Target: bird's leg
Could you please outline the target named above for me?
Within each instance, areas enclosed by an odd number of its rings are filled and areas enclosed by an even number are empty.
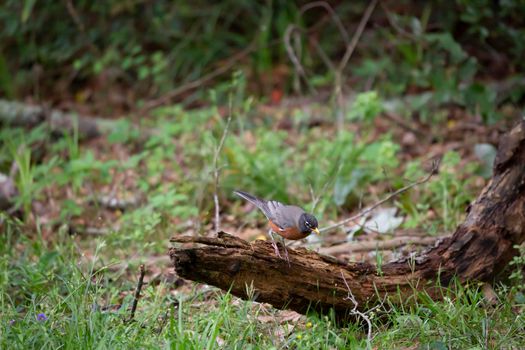
[[[286,246],[285,239],[281,237],[281,242],[284,248],[285,255],[285,259],[287,262],[289,267],[291,267],[288,253]]]
[[[274,249],[275,253],[278,257],[282,259],[282,257],[279,251],[279,249],[273,235],[273,230],[270,229],[269,231],[269,235],[270,235],[272,241],[272,245]]]
[[[272,241],[272,245],[274,248],[275,254],[280,258],[287,261],[289,267],[291,266],[285,241],[283,237],[279,236],[280,241],[283,246],[285,254],[285,258],[282,257],[280,253],[279,248],[273,234],[274,234],[273,230],[271,229],[268,231]]]

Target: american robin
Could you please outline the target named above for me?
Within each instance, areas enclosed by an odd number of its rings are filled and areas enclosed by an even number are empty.
[[[235,194],[250,202],[260,209],[265,215],[269,221],[270,235],[276,255],[282,258],[279,252],[279,249],[272,234],[275,233],[282,237],[282,243],[284,248],[286,259],[289,264],[288,254],[284,239],[295,240],[299,240],[305,238],[312,233],[320,234],[318,227],[318,220],[311,214],[307,213],[300,207],[292,205],[286,205],[277,201],[260,199],[248,193],[240,191],[234,191]]]

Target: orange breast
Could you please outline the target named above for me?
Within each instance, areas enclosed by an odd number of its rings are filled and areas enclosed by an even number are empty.
[[[292,227],[284,229],[284,230],[270,220],[269,225],[273,232],[277,233],[278,234],[286,239],[293,240],[299,240],[304,238],[308,236],[310,234],[307,234],[301,233],[299,229],[295,227]]]

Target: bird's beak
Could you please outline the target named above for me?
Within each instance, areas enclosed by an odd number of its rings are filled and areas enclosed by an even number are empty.
[[[320,232],[318,228],[314,228],[313,230],[312,228],[312,232],[313,232],[318,235],[320,235]]]

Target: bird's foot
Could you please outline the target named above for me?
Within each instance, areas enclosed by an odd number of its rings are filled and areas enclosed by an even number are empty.
[[[280,257],[279,258],[287,261],[289,267],[291,266],[289,258],[288,253],[285,242],[281,239],[282,244],[284,249],[285,255],[284,259],[280,253],[279,248],[276,241],[275,241],[272,230],[269,230],[269,234],[271,238],[272,242],[272,245],[274,249],[276,256]]]
[[[285,256],[284,260],[286,260],[288,264],[289,267],[291,267],[291,266],[288,253],[286,246],[287,245],[283,245],[285,254]]]
[[[272,245],[274,249],[276,256],[277,256],[282,259],[282,257],[279,251],[279,248],[276,242],[274,241],[272,241]]]

